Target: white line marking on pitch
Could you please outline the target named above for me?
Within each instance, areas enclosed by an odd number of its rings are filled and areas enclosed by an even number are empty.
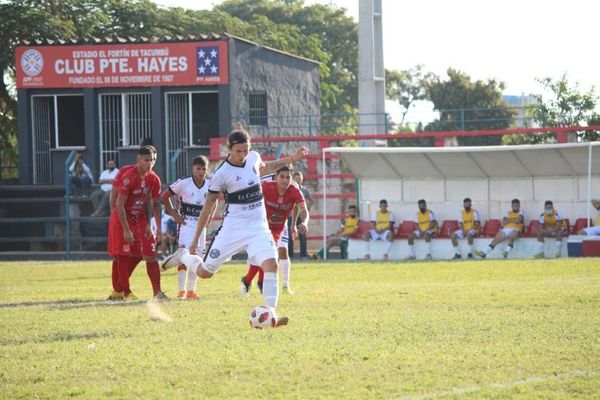
[[[574,370],[572,371],[550,375],[534,376],[523,379],[510,382],[503,382],[493,383],[486,386],[476,386],[478,385],[454,388],[444,391],[437,391],[424,394],[420,394],[412,396],[407,396],[396,399],[399,400],[420,400],[433,399],[477,392],[488,389],[506,389],[513,388],[518,386],[545,382],[578,377],[591,377],[600,375],[600,370],[596,371],[590,371]]]

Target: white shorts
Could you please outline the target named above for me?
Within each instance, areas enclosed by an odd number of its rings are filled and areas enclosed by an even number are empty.
[[[236,254],[243,250],[247,253],[248,259],[248,264],[261,266],[263,262],[269,259],[277,259],[278,255],[275,245],[273,237],[267,225],[256,229],[226,229],[220,228],[212,242],[207,248],[204,258],[204,269],[210,273],[214,274],[224,262],[228,261]]]
[[[590,236],[600,236],[600,226],[594,226],[592,227],[582,229]]]
[[[289,233],[287,223],[286,223],[283,230],[277,245],[278,248],[286,248],[288,247],[289,237]]]
[[[462,229],[459,229],[454,232],[454,233],[458,239],[464,239],[468,236],[470,237],[474,237],[477,235],[477,231],[474,229],[470,229],[467,233],[467,235],[465,235]]]
[[[517,229],[515,228],[510,228],[506,227],[508,228],[502,228],[501,232],[502,231],[505,237],[505,239],[508,239],[509,235],[513,232],[517,231]]]
[[[190,250],[190,246],[195,234],[196,227],[196,223],[192,223],[188,220],[186,224],[180,225],[178,229],[178,244],[179,248],[185,248]],[[198,243],[197,254],[201,257],[205,248],[206,240],[206,229],[204,229],[200,236]]]
[[[414,234],[416,238],[420,238],[423,237],[423,236],[420,230],[416,230],[415,229]],[[431,230],[424,231],[427,233],[432,237],[435,235],[435,229],[431,229]]]
[[[370,236],[371,240],[388,240],[388,238],[391,232],[388,230],[378,233],[376,230],[372,229],[371,231],[370,229]]]

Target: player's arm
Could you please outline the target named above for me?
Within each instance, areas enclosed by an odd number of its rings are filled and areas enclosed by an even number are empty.
[[[169,187],[161,194],[160,199],[166,211],[173,219],[179,226],[184,222],[184,218],[175,209],[172,204],[171,198],[173,195],[173,193]]]
[[[219,193],[215,192],[209,191],[206,199],[205,204],[200,214],[196,228],[193,240],[190,246],[190,252],[195,253],[198,246],[198,242],[202,231],[208,224],[209,220],[215,209],[218,202]]]
[[[299,234],[306,234],[307,230],[308,230],[309,212],[307,206],[305,202],[298,203],[300,221],[297,225],[297,229]]]
[[[118,217],[122,227],[123,231],[124,240],[127,242],[133,242],[133,234],[128,224],[124,205],[126,201],[128,196],[122,193],[119,193],[117,198],[115,207],[116,207]]]
[[[151,203],[155,220],[157,225],[157,231],[156,235],[157,237],[157,241],[160,241],[162,237],[162,220],[161,222],[162,214],[160,198],[156,197],[158,198],[152,198],[149,202]]]
[[[276,160],[265,162],[260,166],[260,175],[262,176],[271,174],[277,171],[278,169],[291,164],[304,158],[308,152],[308,148],[304,146],[300,146],[294,155],[281,158]]]

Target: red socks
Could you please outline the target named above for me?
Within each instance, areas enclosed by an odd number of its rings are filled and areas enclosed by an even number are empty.
[[[258,272],[259,274],[259,281],[261,281],[262,283],[261,276],[263,274],[262,270],[259,266],[253,265],[249,265],[247,273],[245,277],[244,276],[244,281],[248,286],[252,281]]]
[[[161,291],[161,287],[160,280],[161,278],[159,264],[156,260],[152,262],[146,262],[147,273],[150,279],[152,285],[154,296]]]

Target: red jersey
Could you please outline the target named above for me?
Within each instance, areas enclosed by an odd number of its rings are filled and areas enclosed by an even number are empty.
[[[279,194],[276,181],[265,181],[261,182],[269,227],[274,236],[278,237],[281,233],[289,216],[294,208],[299,204],[304,203],[304,197],[301,191],[295,184],[291,184],[283,195]]]
[[[142,178],[135,165],[128,165],[121,170],[113,182],[113,187],[117,189],[119,194],[127,195],[127,199],[124,206],[129,224],[134,224],[142,221],[141,216],[145,217],[145,209],[144,205],[147,198],[157,199],[160,195],[161,185],[160,179],[152,170]],[[146,222],[144,217],[143,222]]]

